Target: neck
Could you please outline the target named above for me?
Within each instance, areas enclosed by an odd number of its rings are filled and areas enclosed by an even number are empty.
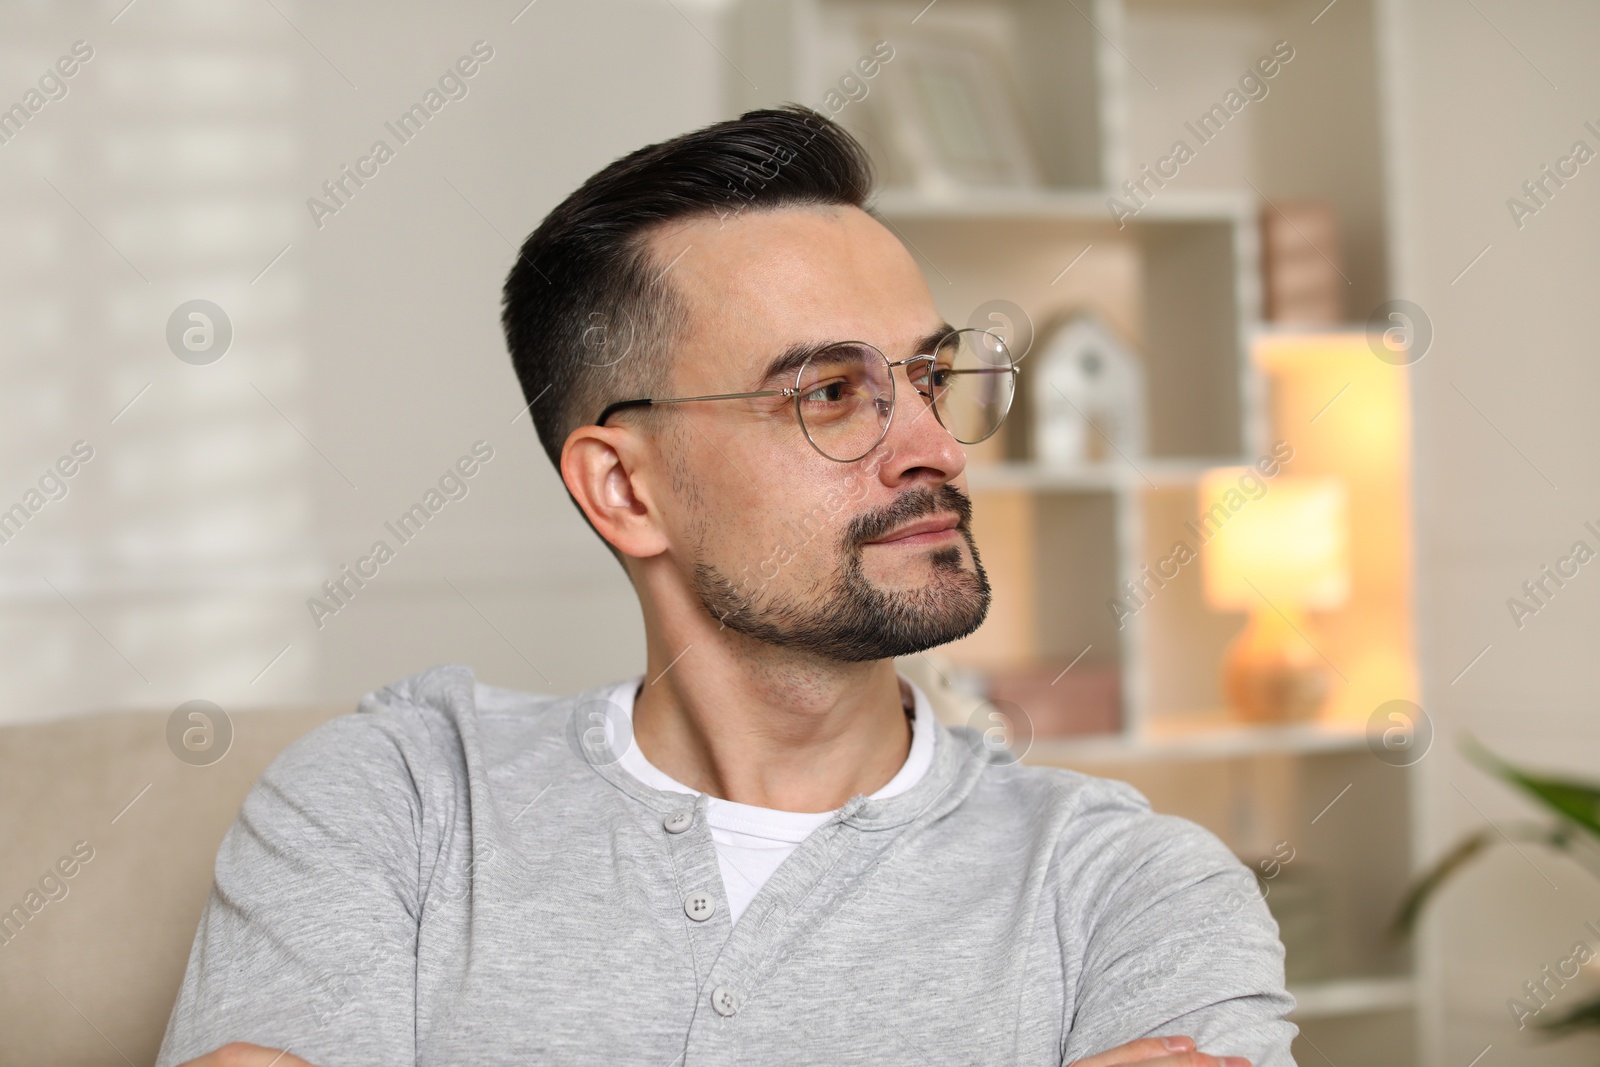
[[[633,739],[649,762],[686,786],[729,801],[793,812],[834,811],[857,793],[870,795],[889,781],[907,761],[912,733],[892,659],[846,664],[800,656],[721,627],[702,610],[675,612],[670,620],[655,616],[646,606],[647,667],[633,713]]]

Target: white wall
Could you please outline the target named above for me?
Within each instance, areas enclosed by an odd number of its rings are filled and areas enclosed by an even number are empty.
[[[574,512],[531,431],[498,327],[498,294],[518,242],[581,179],[622,153],[722,117],[715,17],[701,4],[606,0],[397,6],[200,0],[11,6],[0,17],[0,106],[8,106],[80,38],[95,54],[0,152],[0,360],[0,509],[14,504],[77,439],[95,454],[0,552],[0,721],[211,699],[225,707],[311,701],[351,707],[361,693],[438,662],[468,662],[493,684],[567,692],[642,668],[643,643],[635,602],[621,572]],[[222,305],[235,327],[230,351],[207,367],[180,362],[165,344],[166,319],[180,302],[199,297]],[[496,457],[404,548],[383,529],[480,438]],[[494,55],[407,145],[384,129],[480,39]],[[304,602],[382,536],[398,554],[319,630]],[[396,152],[338,213],[315,225],[304,202],[383,137]]]
[[[1505,201],[1580,139],[1599,152],[1600,140],[1583,122],[1600,123],[1600,12],[1586,4],[1517,5],[1494,0],[1409,0],[1388,5],[1384,42],[1390,77],[1397,294],[1422,304],[1433,320],[1438,340],[1416,369],[1416,550],[1425,707],[1439,728],[1437,747],[1421,764],[1425,786],[1424,848],[1433,856],[1460,833],[1535,815],[1531,806],[1457,755],[1458,738],[1468,731],[1508,758],[1600,779],[1600,661],[1593,644],[1600,627],[1600,567],[1588,566],[1519,630],[1505,603],[1580,538],[1600,549],[1584,520],[1600,522],[1600,427],[1594,415],[1600,375],[1596,354],[1600,161],[1589,164],[1518,230]],[[1436,1064],[1466,1065],[1492,1044],[1481,1064],[1593,1064],[1600,1039],[1588,1037],[1544,1047],[1519,1034],[1505,1003],[1545,966],[1567,957],[1578,939],[1600,948],[1584,921],[1600,922],[1600,882],[1533,845],[1500,850],[1448,892],[1430,930],[1428,989]],[[1589,977],[1559,993],[1551,1014],[1600,991],[1600,980]]]

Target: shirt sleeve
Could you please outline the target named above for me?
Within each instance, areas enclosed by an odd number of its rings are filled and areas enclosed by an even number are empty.
[[[1255,1067],[1296,1067],[1290,1048],[1299,1028],[1286,1018],[1295,1003],[1285,986],[1283,945],[1254,875],[1213,833],[1186,819],[1150,812],[1144,797],[1122,782],[1113,784],[1138,801],[1103,812],[1081,812],[1076,845],[1091,857],[1085,869],[1095,872],[1060,897],[1066,906],[1061,919],[1066,954],[1082,953],[1075,1003],[1068,1003],[1063,1056],[1064,1065],[1142,1037],[1184,1035],[1194,1038],[1199,1051],[1216,1056],[1243,1056]]]
[[[428,758],[416,741],[416,721],[386,689],[364,698],[360,713],[331,720],[295,742],[272,763],[252,789],[218,849],[214,879],[156,1065],[170,1067],[237,1040],[284,1049],[317,1065],[399,1065],[415,1063],[415,962],[423,829],[417,766]]]

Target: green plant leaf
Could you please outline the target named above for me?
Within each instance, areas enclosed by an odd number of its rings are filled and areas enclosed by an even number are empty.
[[[1391,923],[1388,933],[1393,940],[1404,937],[1412,932],[1424,906],[1451,875],[1475,857],[1499,837],[1495,830],[1486,828],[1463,839],[1413,883]]]
[[[1386,933],[1394,941],[1412,933],[1425,906],[1448,879],[1503,835],[1504,839],[1534,841],[1565,853],[1595,873],[1600,874],[1594,862],[1595,845],[1600,845],[1600,784],[1531,773],[1504,761],[1467,734],[1461,739],[1463,752],[1481,767],[1521,789],[1559,817],[1553,826],[1521,822],[1502,828],[1496,824],[1465,837],[1411,884]],[[1594,1025],[1600,1025],[1600,998],[1592,1006],[1596,1014]],[[1579,1021],[1573,1026],[1587,1026],[1591,1023]]]
[[[1463,735],[1462,748],[1470,758],[1491,772],[1522,789],[1563,818],[1580,827],[1600,842],[1600,785],[1572,779],[1551,777],[1526,771],[1507,762],[1485,748],[1470,735]]]
[[[1520,840],[1543,844],[1557,851],[1572,851],[1572,837],[1562,826],[1520,822],[1505,825],[1504,831],[1492,825],[1465,837],[1413,882],[1390,924],[1387,934],[1391,940],[1401,939],[1412,933],[1423,909],[1447,880],[1489,846],[1503,840],[1511,841]]]
[[[1551,1036],[1555,1036],[1592,1028],[1600,1027],[1600,996],[1581,1003],[1563,1014],[1547,1022],[1535,1020],[1534,1025],[1541,1031]]]

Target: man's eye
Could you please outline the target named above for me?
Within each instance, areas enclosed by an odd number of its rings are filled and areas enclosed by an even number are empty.
[[[801,396],[802,401],[835,403],[844,399],[848,391],[848,383],[841,380],[819,383]]]

